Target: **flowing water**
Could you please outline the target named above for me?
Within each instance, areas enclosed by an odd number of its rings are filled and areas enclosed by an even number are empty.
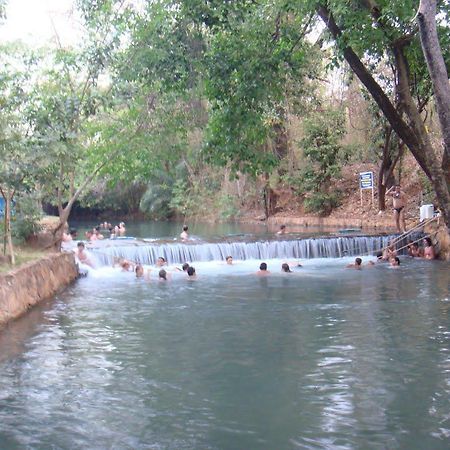
[[[176,264],[191,255],[199,278],[189,282],[183,273],[174,271],[169,282],[158,282],[155,267],[146,281],[105,265],[91,272],[60,295],[32,310],[27,316],[9,325],[0,335],[0,449],[438,449],[448,449],[450,440],[450,264],[403,258],[401,267],[393,269],[383,262],[357,270],[344,268],[358,252],[375,250],[386,238],[315,239],[311,241],[237,242],[235,262],[231,267],[221,261],[226,243],[198,242],[187,246],[191,253],[182,253],[178,243],[158,243],[156,252],[147,250],[153,246],[144,242],[120,246],[125,255],[154,255],[144,262],[151,265],[153,256],[165,251]],[[293,273],[280,273],[281,262],[299,257],[307,249],[324,249],[325,254],[303,254],[300,267],[293,266]],[[263,255],[272,273],[264,278],[254,275]],[[101,265],[104,252],[115,252],[119,246],[100,247],[91,251]]]

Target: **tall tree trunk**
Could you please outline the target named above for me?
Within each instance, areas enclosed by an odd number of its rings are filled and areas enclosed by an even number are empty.
[[[377,195],[378,193],[378,207],[379,211],[385,211],[386,205],[385,195],[388,185],[392,180],[392,174],[399,159],[401,147],[398,147],[399,152],[396,157],[392,159],[391,151],[392,145],[392,127],[386,125],[385,130],[385,140],[383,148],[382,160],[379,167],[378,176]]]
[[[269,180],[269,174],[265,172],[264,177],[264,181],[263,196],[264,206],[265,218],[267,219],[275,213],[277,201],[277,195],[275,191],[270,187]]]
[[[447,184],[450,184],[450,89],[449,78],[439,42],[436,24],[436,0],[421,0],[417,17],[418,19],[422,47],[433,86],[435,101],[444,143],[444,157],[442,163],[442,167],[446,177]]]
[[[289,148],[289,144],[288,133],[285,125],[286,121],[286,112],[284,106],[279,106],[277,109],[279,120],[273,125],[273,129],[275,134],[274,145],[274,151],[276,156],[278,160],[282,160],[284,158],[288,155]]]
[[[393,180],[393,173],[396,166],[403,153],[404,149],[404,145],[401,141],[398,146],[398,153],[393,161],[389,154],[383,154],[383,159],[379,169],[378,186],[377,185],[378,203],[379,211],[384,211],[386,208],[386,199],[385,197],[386,191],[390,183],[392,186]]]
[[[4,225],[3,230],[4,228],[3,243],[3,255],[6,256],[7,240],[7,232],[6,234],[7,226],[7,220],[6,207],[7,209],[6,202],[6,197],[2,189],[2,196],[5,202],[4,219]]]
[[[393,48],[398,76],[398,91],[401,105],[409,121],[409,125],[417,137],[418,147],[416,150],[422,154],[429,171],[429,178],[433,187],[440,208],[446,225],[450,230],[450,192],[439,157],[432,145],[427,131],[419,111],[413,99],[409,86],[409,71],[408,62],[405,56],[403,46],[400,45]]]
[[[77,190],[71,196],[66,206],[63,208],[62,199],[62,189],[59,185],[57,192],[58,201],[59,221],[58,225],[53,231],[53,242],[51,246],[57,251],[61,250],[61,245],[63,232],[68,220],[71,211],[74,204],[78,199],[82,192],[92,181],[101,169],[117,154],[121,147],[117,147],[119,148],[114,152],[103,162],[88,176]]]

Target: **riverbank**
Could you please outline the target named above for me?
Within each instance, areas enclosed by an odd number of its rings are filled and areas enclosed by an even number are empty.
[[[65,253],[53,253],[34,261],[23,265],[6,273],[0,275],[0,326],[22,315],[30,308],[41,301],[51,297],[74,281],[78,275],[78,271],[73,254]]]

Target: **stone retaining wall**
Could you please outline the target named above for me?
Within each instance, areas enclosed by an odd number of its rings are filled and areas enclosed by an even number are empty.
[[[27,264],[17,269],[5,274],[0,274],[0,326],[11,320],[15,319],[27,311],[31,307],[41,301],[52,296],[75,280],[79,274],[75,262],[74,255],[69,253],[60,253],[50,255],[37,261]]]

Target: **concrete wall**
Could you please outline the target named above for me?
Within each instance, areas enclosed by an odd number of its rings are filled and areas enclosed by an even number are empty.
[[[8,321],[16,318],[23,314],[31,307],[43,299],[50,298],[77,278],[78,273],[73,254],[65,253],[55,253],[39,260],[28,264],[5,274],[0,274],[0,326]]]

